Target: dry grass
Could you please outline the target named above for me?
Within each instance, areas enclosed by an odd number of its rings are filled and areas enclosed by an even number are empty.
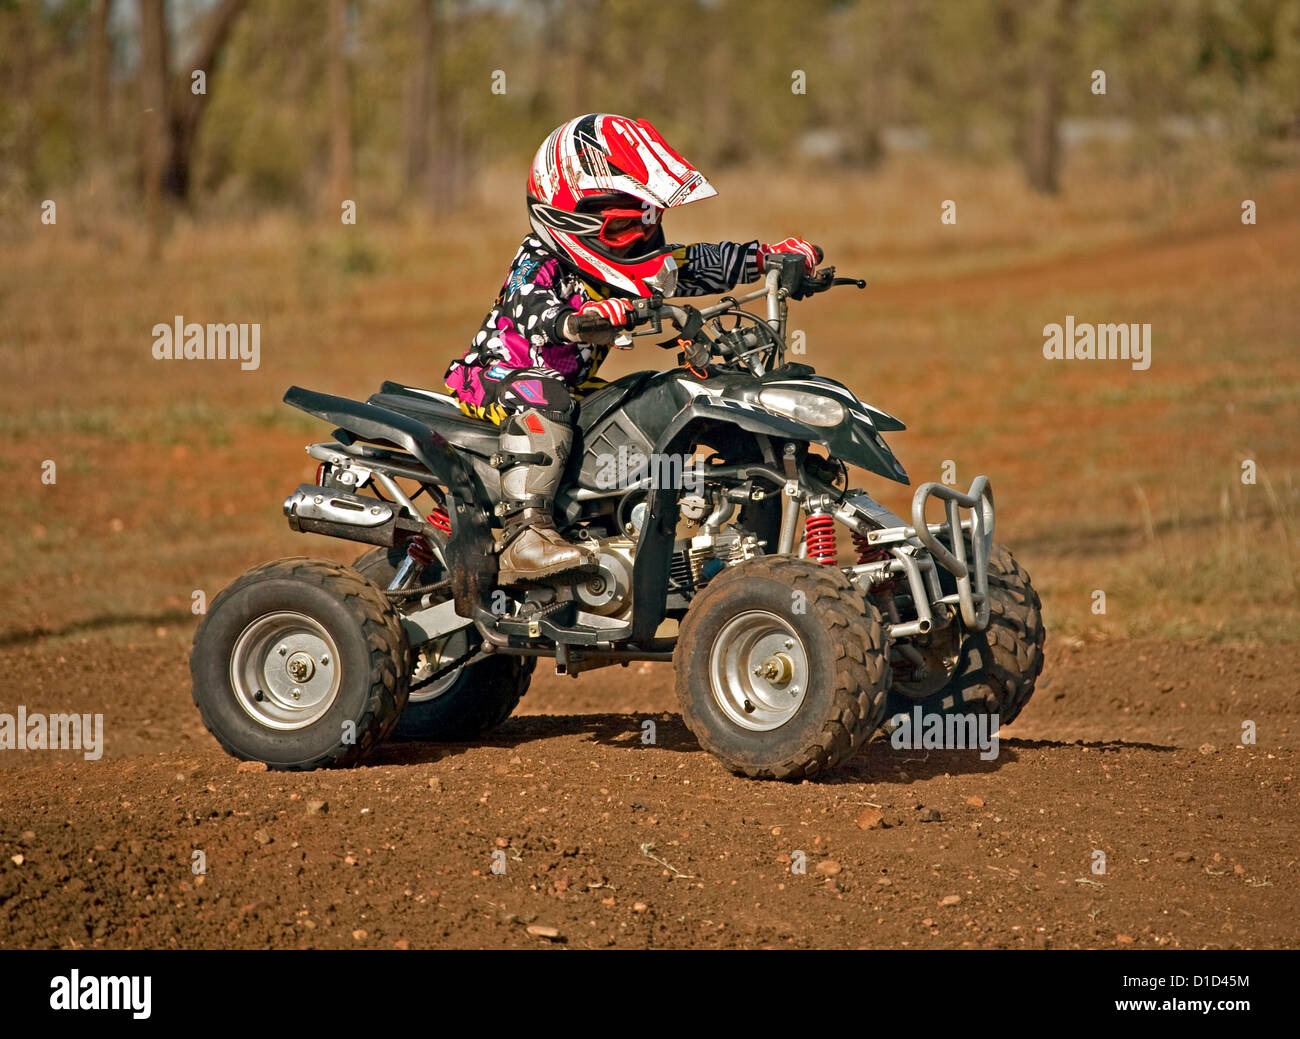
[[[798,308],[793,323],[808,333],[808,361],[910,423],[891,442],[918,483],[953,459],[961,482],[987,471],[998,493],[1001,533],[1036,575],[1054,631],[1103,636],[1150,634],[1242,640],[1297,637],[1297,437],[1300,180],[1292,174],[1250,184],[1220,167],[1127,177],[1075,160],[1062,199],[1028,197],[1011,168],[956,167],[912,156],[869,176],[837,172],[801,182],[788,171],[729,171],[717,177],[719,199],[675,213],[669,231],[680,240],[801,234],[819,241],[842,270],[869,278],[869,290],[827,296]],[[186,615],[192,589],[214,591],[248,563],[291,552],[348,556],[348,547],[288,533],[278,503],[309,469],[300,445],[328,431],[278,404],[291,382],[359,396],[387,377],[433,386],[483,316],[523,230],[520,179],[511,172],[487,180],[499,208],[478,201],[446,225],[408,224],[332,229],[279,217],[236,226],[178,222],[160,265],[149,265],[130,219],[61,210],[59,226],[38,230],[0,254],[0,429],[10,445],[0,464],[14,491],[0,500],[0,519],[13,534],[0,552],[6,631]],[[1144,373],[1119,363],[1044,362],[1041,327],[1070,313],[1080,320],[1151,322],[1155,363]],[[150,328],[178,313],[193,321],[261,322],[262,367],[153,361]],[[653,347],[610,359],[607,376],[663,363]],[[904,508],[907,491],[865,480],[894,509]],[[1259,226],[1240,225],[1240,200],[1258,201]],[[1259,462],[1259,483],[1240,484],[1243,458]],[[942,200],[957,201],[957,226],[939,224]],[[40,463],[57,461],[58,484],[41,485]],[[1108,594],[1105,616],[1090,613],[1092,589]]]

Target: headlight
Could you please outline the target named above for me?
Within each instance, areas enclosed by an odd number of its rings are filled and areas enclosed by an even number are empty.
[[[802,423],[819,427],[830,427],[844,423],[846,412],[842,404],[826,396],[784,388],[764,388],[758,395],[759,402],[769,410]]]

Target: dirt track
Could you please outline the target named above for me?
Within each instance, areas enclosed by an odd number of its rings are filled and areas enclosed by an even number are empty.
[[[1284,215],[1241,234],[1235,196],[1223,202],[1234,229],[1121,243],[1100,252],[879,285],[808,315],[814,363],[915,423],[897,446],[916,479],[932,477],[946,458],[994,477],[1005,539],[1034,575],[1049,626],[1048,663],[1039,690],[990,763],[971,753],[899,751],[877,742],[839,774],[800,786],[742,781],[723,772],[681,725],[667,664],[553,677],[544,663],[519,713],[483,745],[391,744],[358,770],[290,775],[239,771],[203,729],[188,694],[192,591],[214,593],[249,565],[285,554],[354,557],[354,547],[289,533],[277,503],[310,470],[300,444],[323,435],[261,416],[292,381],[355,395],[387,377],[429,382],[448,350],[428,351],[427,329],[473,327],[517,238],[501,238],[476,276],[481,293],[430,300],[434,263],[356,285],[335,305],[222,251],[152,287],[166,315],[197,291],[281,318],[264,369],[250,374],[156,368],[135,332],[103,330],[151,326],[132,301],[142,274],[68,267],[99,293],[77,309],[64,306],[65,285],[38,269],[6,303],[30,302],[13,338],[33,346],[6,357],[11,467],[30,483],[0,504],[9,531],[0,568],[0,712],[103,712],[108,746],[101,762],[42,751],[0,751],[0,947],[705,947],[826,946],[1279,947],[1300,945],[1300,821],[1293,780],[1300,743],[1300,688],[1292,658],[1296,585],[1287,560],[1295,497],[1295,250],[1300,224]],[[1041,365],[1041,323],[1084,312],[1138,316],[1161,329],[1160,360],[1147,375],[1121,368]],[[1259,459],[1264,497],[1239,483],[1242,458]],[[35,475],[54,452],[60,483],[35,490]],[[610,377],[657,362],[640,355],[611,361]],[[1088,611],[1096,588],[1112,592],[1107,617]],[[904,489],[874,486],[888,506],[905,507]],[[1268,212],[1295,213],[1291,182]],[[918,267],[945,258],[948,245],[912,257]],[[1241,558],[1271,560],[1242,583]],[[1224,640],[1127,642],[1123,635]],[[657,744],[641,745],[644,720],[657,722]],[[807,875],[790,872],[794,851],[807,853]],[[1255,723],[1258,743],[1241,747],[1243,722]],[[556,928],[558,941],[528,934],[529,925]],[[206,856],[205,876],[190,873],[194,850]],[[861,247],[847,232],[830,255]],[[77,373],[75,407],[69,406],[66,372]],[[277,272],[297,254],[270,251]],[[843,270],[872,273],[849,252]]]
[[[35,750],[0,754],[0,945],[7,947],[504,947],[1052,946],[1283,947],[1300,943],[1296,890],[1300,829],[1293,784],[1300,733],[1296,681],[1286,651],[1150,643],[1050,644],[1044,683],[991,762],[973,752],[899,751],[877,741],[843,772],[796,786],[733,778],[697,747],[677,716],[668,665],[634,665],[567,679],[540,673],[520,712],[486,745],[389,744],[365,768],[308,774],[241,773],[205,733],[188,698],[184,631],[173,628],[135,644],[101,635],[13,645],[0,651],[10,689],[22,689],[29,711],[106,710],[106,754],[100,762]],[[1258,745],[1237,745],[1246,719],[1257,723]],[[807,853],[807,875],[791,874],[790,854]],[[657,722],[657,745],[640,742],[646,718]],[[189,871],[195,848],[206,855],[206,877]],[[555,927],[559,941],[528,934],[529,924]],[[1106,853],[1107,873],[1091,872],[1094,849]],[[505,874],[492,874],[494,850],[504,850]],[[863,827],[876,805],[884,825]]]

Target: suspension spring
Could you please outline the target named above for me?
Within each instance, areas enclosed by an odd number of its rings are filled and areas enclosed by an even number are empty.
[[[407,555],[421,565],[426,566],[435,562],[436,558],[432,547],[424,535],[416,535],[410,539],[407,545]],[[441,532],[450,534],[450,523],[448,514],[441,507],[436,507],[427,516],[428,523]]]
[[[852,536],[852,542],[857,554],[856,564],[860,565],[882,561],[890,556],[890,551],[887,547],[870,545],[866,534],[854,532]],[[897,577],[893,576],[875,586],[879,594],[892,594]]]
[[[860,565],[877,561],[884,558],[888,553],[883,547],[871,545],[866,534],[855,532],[851,535],[853,546],[858,554],[855,564]]]
[[[444,509],[435,506],[433,510],[427,517],[429,523],[436,528],[446,534],[450,534],[451,530],[448,513]]]
[[[837,560],[834,520],[830,514],[823,512],[813,512],[808,515],[805,522],[805,540],[807,547],[807,556],[824,565],[834,565]]]

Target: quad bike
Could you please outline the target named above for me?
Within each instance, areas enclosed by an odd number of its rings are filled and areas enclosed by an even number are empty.
[[[516,461],[500,453],[497,426],[465,415],[448,395],[387,382],[364,403],[293,386],[284,401],[336,426],[331,440],[306,447],[319,464],[314,484],[301,484],[284,504],[290,527],[375,546],[348,566],[303,557],[254,567],[216,597],[196,634],[191,661],[194,699],[207,726],[229,753],[283,770],[353,764],[389,735],[431,740],[473,740],[501,724],[525,694],[539,656],[569,674],[636,660],[673,661],[682,715],[700,744],[738,774],[796,780],[840,765],[876,732],[918,705],[931,712],[995,711],[1006,724],[1024,707],[1041,669],[1044,634],[1037,593],[1008,550],[995,544],[990,481],[978,476],[965,492],[934,482],[916,489],[909,519],[900,518],[848,483],[849,464],[905,485],[909,478],[881,435],[906,428],[898,419],[861,401],[846,386],[785,358],[787,304],[857,280],[836,277],[833,266],[807,275],[802,257],[779,254],[768,259],[763,287],[702,309],[641,299],[615,345],[676,328],[661,345],[680,348],[682,368],[628,374],[587,395],[555,514],[560,531],[593,547],[598,569],[515,587],[498,587],[495,535],[500,470]],[[856,557],[846,565],[839,559],[836,528],[845,527]],[[579,333],[600,333],[595,316],[579,318]],[[741,307],[765,297],[765,317]],[[933,499],[942,504],[942,520],[926,516]]]

